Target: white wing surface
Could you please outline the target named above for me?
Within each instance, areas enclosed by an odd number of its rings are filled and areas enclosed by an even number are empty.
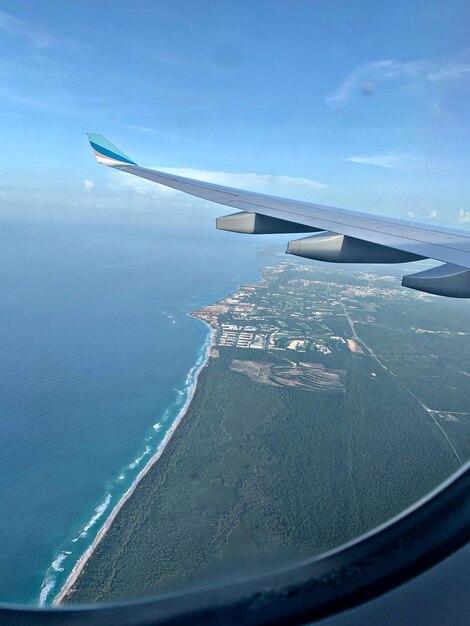
[[[223,186],[140,167],[101,135],[89,133],[88,137],[98,162],[103,164],[207,200],[222,204],[243,212],[217,219],[217,226],[222,229],[245,233],[283,233],[316,232],[311,236],[289,242],[287,252],[303,257],[333,262],[362,263],[395,263],[427,258],[443,261],[445,265],[404,277],[403,285],[435,294],[457,297],[470,297],[470,235],[462,230],[444,228],[354,211],[276,197]]]

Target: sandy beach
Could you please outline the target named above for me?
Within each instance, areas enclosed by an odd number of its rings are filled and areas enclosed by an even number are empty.
[[[130,487],[115,506],[108,517],[92,543],[78,560],[60,591],[54,598],[52,604],[58,606],[72,589],[74,584],[94,551],[111,526],[114,520],[125,503],[133,494],[138,484],[149,471],[162,455],[168,443],[185,415],[194,396],[197,386],[198,379],[201,372],[207,364],[210,355],[210,351],[214,344],[215,329],[202,320],[201,321],[210,328],[210,340],[207,345],[205,356],[195,374],[195,378],[185,403],[154,454],[138,475]]]

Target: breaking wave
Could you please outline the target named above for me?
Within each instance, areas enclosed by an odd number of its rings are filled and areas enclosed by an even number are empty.
[[[108,517],[107,512],[112,502],[115,506],[129,490],[129,481],[134,481],[141,469],[129,472],[136,469],[147,456],[150,461],[155,451],[161,451],[169,440],[172,433],[172,428],[176,421],[181,418],[190,402],[200,370],[207,361],[210,344],[210,332],[199,352],[196,363],[189,371],[181,388],[175,389],[176,394],[173,404],[166,408],[159,421],[152,424],[150,433],[146,433],[145,440],[147,444],[143,452],[124,468],[108,485],[107,493],[103,501],[94,509],[94,513],[77,534],[69,542],[70,549],[58,551],[46,572],[42,583],[39,595],[39,605],[44,606],[50,603],[51,597],[56,595],[58,590],[64,586],[69,575],[75,568],[94,540],[102,525]]]
[[[137,467],[144,457],[148,455],[151,450],[151,446],[146,446],[145,451],[131,463],[128,466],[129,469],[133,469]]]
[[[60,553],[59,553],[58,557],[53,561],[51,565],[52,569],[53,569],[58,572],[64,571],[64,568],[62,567],[61,566],[63,562],[67,557],[67,556],[71,554],[71,551],[64,551]]]
[[[91,529],[102,516],[108,507],[110,503],[112,498],[111,494],[108,494],[105,499],[100,505],[95,508],[95,513],[83,528],[83,532],[86,533]]]

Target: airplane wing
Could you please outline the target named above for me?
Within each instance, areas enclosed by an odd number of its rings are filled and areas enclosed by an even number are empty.
[[[301,257],[325,261],[347,263],[399,263],[429,258],[444,262],[443,264],[421,272],[404,276],[401,284],[414,289],[443,296],[470,298],[470,235],[463,230],[445,228],[386,217],[250,192],[140,167],[100,134],[89,133],[88,138],[98,162],[111,167],[181,191],[189,194],[234,208],[241,212],[218,218],[216,226],[220,229],[249,234],[290,233],[312,232],[316,234],[289,242],[286,252]]]

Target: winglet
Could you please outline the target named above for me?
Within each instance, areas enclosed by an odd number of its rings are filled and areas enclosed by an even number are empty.
[[[110,142],[102,135],[97,133],[87,133],[87,136],[96,158],[99,163],[110,166],[129,165],[135,165],[137,164]]]

